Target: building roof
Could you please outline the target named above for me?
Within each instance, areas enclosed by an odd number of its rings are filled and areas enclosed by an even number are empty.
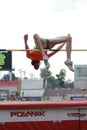
[[[18,85],[18,80],[0,80],[0,87],[14,87],[12,86],[17,87]]]
[[[45,91],[44,96],[59,96],[57,95],[62,96],[68,94],[87,94],[87,89],[82,89],[76,88],[76,89],[62,88],[59,88],[55,89],[49,89]]]

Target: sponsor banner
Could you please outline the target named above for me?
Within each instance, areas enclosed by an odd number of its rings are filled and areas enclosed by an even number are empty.
[[[85,96],[74,96],[69,98],[72,100],[87,100],[87,97]]]
[[[87,120],[87,114],[86,110],[81,113],[80,114],[78,109],[67,109],[63,108],[65,109],[27,109],[23,110],[25,109],[21,110],[0,110],[0,122],[21,122],[36,121],[56,121],[71,120],[79,120],[79,118],[83,118],[83,119]]]

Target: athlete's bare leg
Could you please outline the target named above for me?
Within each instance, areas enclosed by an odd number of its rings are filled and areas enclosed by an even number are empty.
[[[65,43],[66,45],[66,46],[67,59],[69,59],[71,60],[71,54],[72,42],[72,38],[69,33],[68,36],[65,36],[57,37],[53,39],[49,39],[50,45],[51,49],[52,48],[56,45],[58,44]]]
[[[34,33],[34,37],[33,35],[35,43],[38,48],[39,49],[41,54],[42,54],[43,59],[46,66],[48,69],[50,66],[50,64],[48,62],[48,58],[45,54],[44,49],[41,42],[39,35],[35,34]]]
[[[45,53],[41,42],[38,34],[34,34],[33,37],[36,45],[40,51],[40,52],[44,58],[45,54]]]
[[[50,45],[50,46],[52,49],[55,45],[60,44],[65,42],[66,46],[66,48],[67,60],[64,62],[68,67],[71,71],[74,71],[73,67],[73,63],[71,61],[71,52],[72,42],[72,38],[69,33],[68,36],[64,36],[58,37],[54,39],[49,39]],[[42,42],[43,38],[39,37],[36,33],[34,36],[34,38],[35,42],[41,53],[43,57],[44,60],[45,58],[44,59],[45,55],[44,50],[42,44],[44,43]]]

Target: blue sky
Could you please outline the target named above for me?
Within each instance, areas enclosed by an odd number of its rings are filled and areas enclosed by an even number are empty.
[[[73,38],[72,43],[72,48],[87,48],[87,41],[86,37],[87,33],[87,1],[85,0],[2,0],[4,1],[0,1],[0,48],[3,49],[7,48],[8,49],[13,49],[11,48],[18,49],[24,49],[24,45],[23,36],[27,32],[29,36],[29,40],[28,43],[31,49],[34,45],[34,43],[32,35],[37,32],[40,36],[47,38],[53,38],[58,36],[67,35],[69,32]],[[26,58],[26,56],[25,52],[13,52],[13,67],[15,67],[15,72],[18,77],[19,75],[19,69],[26,70],[26,76],[29,76],[28,77],[32,74],[34,74],[37,79],[39,76],[39,71],[34,70],[32,66],[31,65],[30,60]],[[53,73],[54,77],[56,73],[59,73],[60,69],[64,68],[66,71],[67,75],[67,79],[74,79],[74,73],[70,72],[66,66],[65,67],[64,62],[66,59],[66,52],[59,52],[49,60],[49,61],[51,65],[50,70]],[[87,64],[86,59],[87,52],[72,52],[72,59],[74,63],[74,65],[81,64]],[[42,61],[41,69],[42,68],[44,68],[44,65]]]

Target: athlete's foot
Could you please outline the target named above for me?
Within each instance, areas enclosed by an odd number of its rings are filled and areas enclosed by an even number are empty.
[[[70,61],[67,60],[63,63],[73,72],[74,72],[73,63],[74,62]]]

